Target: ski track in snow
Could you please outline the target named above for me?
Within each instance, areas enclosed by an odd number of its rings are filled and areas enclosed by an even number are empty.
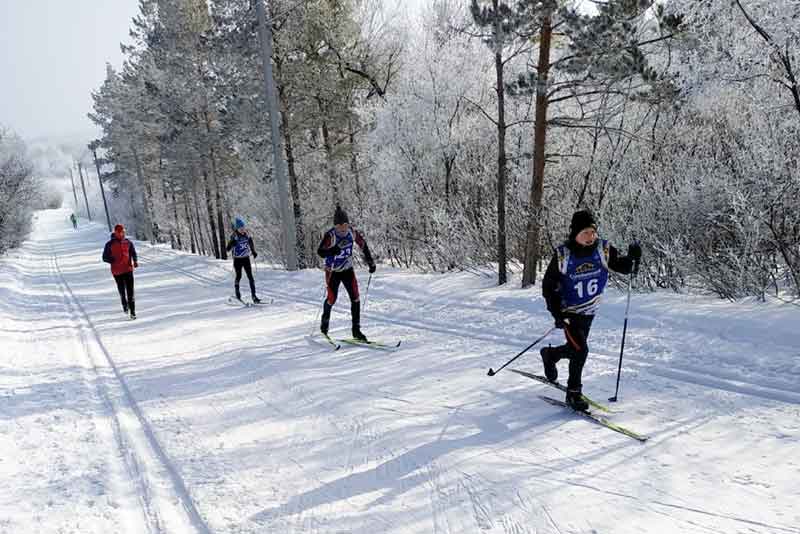
[[[389,353],[347,345],[334,353],[327,344],[307,342],[318,318],[322,279],[319,272],[290,273],[262,267],[255,271],[258,290],[276,301],[255,311],[224,306],[222,299],[232,292],[231,264],[138,243],[137,300],[140,318],[129,323],[108,315],[119,304],[106,265],[96,266],[105,233],[96,225],[77,231],[52,232],[62,239],[27,243],[7,265],[46,262],[65,312],[76,353],[85,359],[84,384],[101,405],[111,433],[102,440],[102,424],[94,444],[114,447],[100,452],[107,488],[122,504],[126,519],[104,520],[130,532],[343,533],[637,534],[642,533],[800,533],[796,481],[800,473],[800,435],[797,345],[785,335],[798,313],[741,315],[735,307],[697,301],[707,321],[699,322],[670,295],[636,296],[653,317],[634,314],[629,325],[620,401],[614,420],[652,438],[644,445],[538,401],[536,393],[553,394],[549,387],[507,372],[486,378],[487,367],[498,367],[550,325],[538,291],[494,287],[492,278],[466,274],[428,275],[391,271],[373,279],[364,318],[377,339],[403,337],[401,350]],[[586,392],[603,403],[603,392],[613,392],[624,295],[611,292],[590,337],[591,352],[584,375]],[[5,392],[47,395],[47,389],[33,390],[33,376],[0,366],[0,440],[21,439],[27,424],[20,404],[4,407]],[[27,323],[0,319],[0,332],[19,337],[35,331]],[[350,317],[341,294],[332,319],[334,329],[345,328]],[[65,221],[67,213],[41,212],[39,224],[46,231]],[[525,370],[539,371],[538,346],[518,362]],[[54,455],[54,470],[71,471],[70,457]],[[759,335],[760,324],[773,324],[775,332]],[[10,283],[0,268],[0,291]],[[76,532],[51,525],[47,532]],[[1,518],[0,531],[15,524]],[[561,343],[555,334],[544,343]]]
[[[132,480],[138,485],[148,523],[148,531],[153,533],[170,532],[191,532],[210,533],[209,529],[197,511],[178,471],[161,446],[151,426],[131,392],[117,365],[105,347],[93,323],[75,296],[60,269],[57,256],[52,255],[52,272],[58,279],[65,304],[77,326],[84,353],[91,363],[98,387],[113,421],[115,435]]]

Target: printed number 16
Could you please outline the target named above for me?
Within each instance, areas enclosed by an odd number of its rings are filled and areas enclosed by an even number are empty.
[[[586,284],[586,293],[589,297],[593,296],[597,293],[598,289],[599,281],[596,279],[590,279]],[[574,286],[579,298],[584,298],[583,282],[580,282]]]

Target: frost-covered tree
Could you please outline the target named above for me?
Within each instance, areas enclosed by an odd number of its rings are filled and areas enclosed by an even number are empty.
[[[569,128],[608,129],[607,119],[618,114],[629,98],[656,100],[672,96],[670,85],[648,62],[648,47],[671,37],[662,30],[675,28],[680,21],[680,17],[658,18],[650,15],[655,3],[651,0],[612,0],[592,4],[594,9],[587,13],[584,3],[524,0],[519,5],[525,12],[532,32],[537,32],[538,56],[534,70],[516,82],[515,91],[523,94],[532,93],[536,94],[535,109],[533,166],[522,285],[526,286],[534,283],[543,251],[541,239],[544,218],[543,205],[549,129],[555,126]],[[575,205],[590,204],[580,195]],[[560,112],[552,116],[551,111]]]
[[[502,285],[507,282],[507,245],[506,222],[507,171],[506,137],[508,125],[506,114],[506,67],[509,62],[527,53],[530,46],[528,41],[529,23],[523,10],[518,10],[510,3],[498,0],[472,0],[470,8],[474,23],[482,31],[479,35],[483,43],[487,45],[493,56],[495,77],[494,88],[496,95],[496,116],[485,114],[495,125],[497,132],[497,245],[498,283]]]
[[[376,254],[398,265],[435,270],[464,269],[497,264],[500,282],[522,261],[524,285],[532,282],[544,250],[561,240],[572,210],[581,205],[597,211],[603,235],[620,244],[637,237],[647,249],[640,276],[645,286],[711,291],[728,298],[798,289],[800,261],[797,209],[798,117],[795,94],[797,5],[790,0],[742,0],[726,7],[718,2],[615,0],[591,3],[572,1],[435,0],[424,8],[420,21],[393,15],[387,4],[374,0],[270,0],[276,82],[282,100],[281,127],[298,236],[297,248],[313,267],[318,230],[329,224],[333,206],[340,201],[367,235]],[[282,236],[269,230],[279,218],[253,0],[143,0],[123,69],[110,72],[95,96],[94,120],[104,128],[100,148],[107,165],[112,209],[143,236],[218,257],[229,219],[242,214],[263,241],[262,251],[283,250]]]
[[[18,246],[27,236],[30,230],[32,212],[39,195],[39,185],[33,174],[33,164],[29,157],[26,144],[17,136],[0,125],[0,256],[10,248]]]

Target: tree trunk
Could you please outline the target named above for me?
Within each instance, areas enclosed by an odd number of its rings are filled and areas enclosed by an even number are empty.
[[[535,108],[535,121],[533,175],[530,197],[529,216],[526,235],[525,256],[522,284],[523,288],[535,284],[538,267],[541,257],[540,242],[545,163],[546,131],[548,99],[547,95],[550,64],[550,48],[552,35],[551,16],[548,12],[543,18],[540,39],[540,45],[537,72],[537,84]]]
[[[215,189],[217,222],[218,224],[218,231],[220,246],[220,254],[222,259],[227,259],[227,252],[225,247],[226,237],[225,233],[226,225],[224,224],[223,207],[222,197],[217,170],[215,156],[213,148],[211,148],[209,156]]]
[[[190,249],[191,253],[199,253],[199,249],[197,246],[195,232],[191,229],[193,228],[192,219],[189,208],[190,200],[188,195],[188,191],[184,190],[184,212],[189,236],[190,244]]]
[[[178,250],[183,250],[182,240],[181,239],[180,224],[178,215],[177,200],[176,201],[175,186],[173,182],[171,185],[171,198],[173,206],[174,228],[173,234],[176,241],[176,245]]]
[[[112,228],[108,206],[105,193],[104,186],[101,173],[99,161],[97,157],[96,149],[92,148],[92,152],[99,183],[101,195],[103,202],[105,214],[106,215],[108,231],[111,232]]]
[[[169,200],[167,192],[167,181],[164,176],[164,165],[162,148],[159,148],[159,170],[158,174],[161,187],[162,199],[165,211],[165,220],[169,215],[168,211],[169,209]],[[175,234],[177,226],[177,219],[175,216],[173,223],[168,230],[171,248],[176,250],[177,244]],[[167,219],[163,222],[167,223]]]
[[[360,185],[360,179],[358,165],[358,156],[356,144],[354,128],[353,129],[352,119],[348,119],[348,133],[350,153],[350,166],[351,178],[354,184],[355,194],[359,204],[359,213],[363,215],[364,202]]]
[[[203,227],[200,211],[200,204],[198,199],[196,183],[193,180],[193,187],[192,191],[195,210],[195,225],[198,237],[199,249],[203,255],[207,255],[207,249],[202,229]]]
[[[210,232],[209,233],[212,250],[215,258],[219,259],[221,258],[219,242],[218,241],[215,217],[215,212],[211,189],[209,176],[207,171],[203,168],[203,179],[207,213]]]
[[[297,254],[298,268],[303,269],[307,267],[307,263],[305,247],[305,234],[302,221],[303,219],[298,180],[295,165],[295,160],[293,154],[293,149],[292,138],[288,131],[288,124],[287,113],[282,113],[283,121],[285,147],[287,166],[293,204],[293,214],[296,227],[296,245]]]
[[[146,179],[144,194],[147,201],[150,224],[149,226],[150,230],[150,239],[152,245],[159,241],[160,235],[159,228],[152,208],[154,204],[153,199],[152,185],[150,181]]]
[[[146,180],[143,173],[141,161],[136,148],[132,146],[131,149],[134,159],[137,176],[139,184],[142,189],[142,196],[144,216],[145,235],[144,237],[152,242],[152,219],[149,202],[149,199],[146,192]]]
[[[326,168],[326,172],[331,185],[331,190],[334,203],[336,205],[341,204],[341,199],[339,189],[338,177],[336,176],[332,146],[330,140],[330,136],[327,123],[327,120],[323,119],[321,129],[325,154]]]
[[[496,49],[495,50],[496,87],[498,102],[498,117],[497,126],[498,146],[497,165],[497,250],[498,272],[498,284],[503,286],[507,281],[507,249],[505,200],[506,202],[506,174],[507,160],[505,142],[506,144],[506,134],[503,69],[502,47],[504,41],[502,23],[498,11],[498,0],[494,0]]]

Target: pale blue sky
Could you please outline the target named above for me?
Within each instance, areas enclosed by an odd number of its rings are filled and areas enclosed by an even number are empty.
[[[72,134],[85,134],[88,138],[96,129],[86,117],[92,106],[90,92],[99,87],[105,76],[105,64],[109,62],[116,67],[121,65],[122,57],[119,47],[120,41],[127,41],[131,18],[138,12],[138,0],[0,0],[0,123],[11,128],[24,137],[30,139],[43,136],[66,136]]]
[[[95,137],[98,132],[86,116],[92,107],[91,92],[99,87],[105,76],[105,63],[120,67],[123,59],[118,44],[127,41],[131,20],[138,12],[138,0],[0,0],[0,124],[10,128],[28,140],[42,137],[65,138],[76,136]],[[382,0],[390,5],[409,7],[415,11],[432,0]]]

